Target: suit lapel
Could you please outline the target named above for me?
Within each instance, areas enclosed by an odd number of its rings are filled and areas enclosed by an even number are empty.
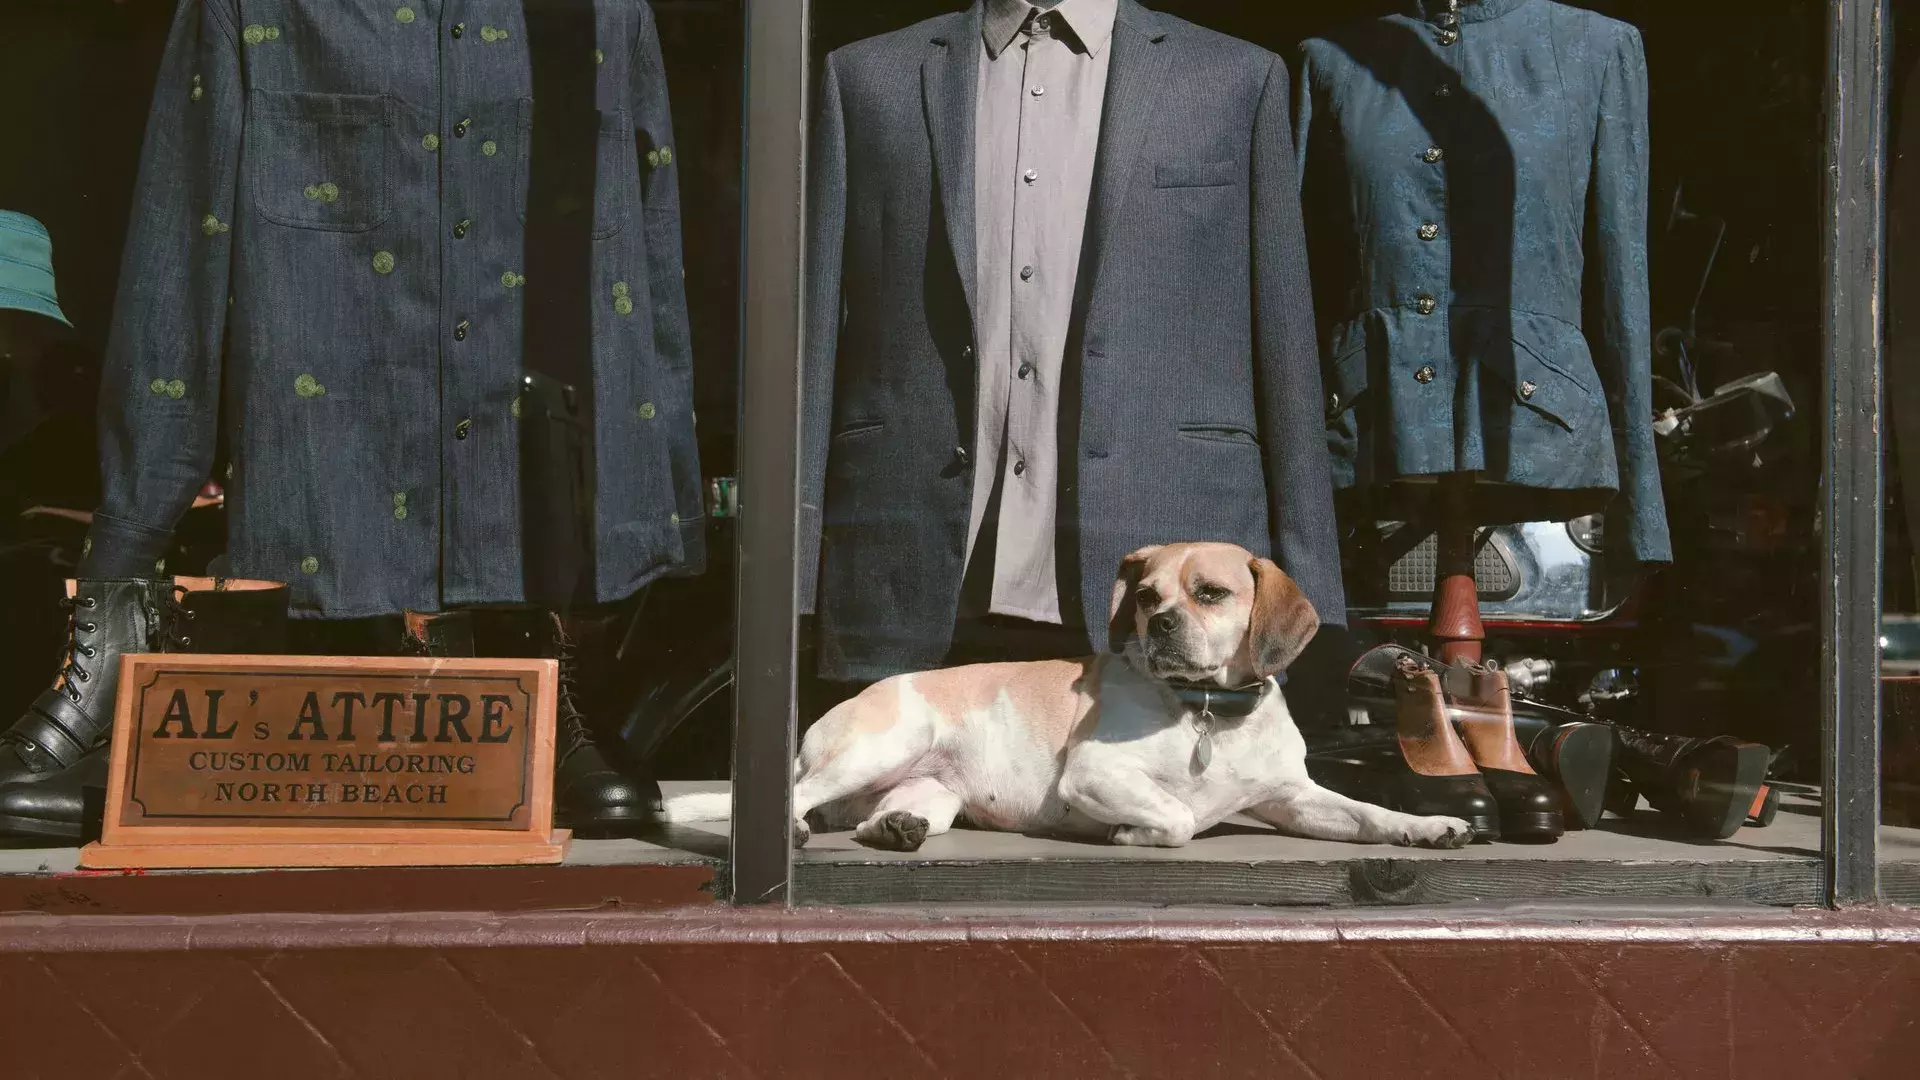
[[[922,71],[927,123],[946,227],[970,314],[977,318],[977,268],[975,218],[975,119],[983,4],[978,0],[969,11],[948,20],[945,29],[936,35]]]
[[[1157,100],[1171,62],[1171,51],[1162,43],[1167,33],[1163,20],[1133,0],[1121,0],[1114,30],[1099,149],[1095,167],[1093,204],[1089,225],[1095,253],[1091,286],[1097,289],[1109,252],[1112,223],[1118,221],[1135,178],[1146,137],[1157,116]]]

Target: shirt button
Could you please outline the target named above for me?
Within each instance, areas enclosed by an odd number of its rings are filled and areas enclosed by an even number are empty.
[[[450,29],[451,36],[456,39],[462,38],[464,31],[464,23],[456,23]]]
[[[1444,151],[1440,148],[1436,146],[1427,149],[1422,155],[1422,160],[1430,164],[1438,163],[1444,158]]]
[[[970,465],[971,455],[968,449],[963,446],[957,446],[954,451],[954,459],[959,465],[964,466]]]
[[[1022,476],[1027,470],[1027,466],[1024,460],[1018,460],[1014,466],[1013,471],[1016,476]]]
[[[456,224],[453,230],[453,234],[456,239],[463,239],[467,234],[472,224],[470,219],[463,219]]]
[[[1032,373],[1033,369],[1032,364],[1023,362],[1019,367],[1017,373],[1018,377],[1022,380],[1028,379]]]
[[[1417,309],[1421,315],[1432,315],[1437,309],[1437,299],[1431,296],[1423,295],[1417,298]]]
[[[1435,379],[1436,375],[1435,368],[1431,365],[1423,365],[1414,373],[1414,377],[1417,382],[1423,384],[1429,384]]]
[[[1020,277],[1022,281],[1029,281],[1034,277],[1035,271],[1033,266],[1029,265],[1022,268],[1020,272]]]
[[[472,422],[470,419],[462,419],[455,424],[454,431],[454,435],[457,440],[467,440]]]
[[[464,137],[470,127],[471,119],[463,119],[456,124],[453,129],[453,134],[457,137]]]
[[[1023,175],[1023,179],[1029,184],[1035,183],[1039,177],[1038,171],[1030,168]]]
[[[1030,92],[1036,98],[1044,96],[1046,90],[1044,86],[1035,85]]]
[[[1425,223],[1419,227],[1418,234],[1421,240],[1426,241],[1430,241],[1434,240],[1439,236],[1440,230],[1439,226],[1434,223]]]
[[[456,341],[464,341],[467,337],[470,324],[468,320],[464,319],[457,323],[454,329],[453,335]]]
[[[1530,381],[1523,381],[1519,388],[1521,396],[1525,399],[1530,399],[1536,392],[1538,388],[1536,384]]]

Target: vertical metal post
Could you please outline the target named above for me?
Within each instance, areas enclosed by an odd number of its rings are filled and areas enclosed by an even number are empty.
[[[806,0],[748,0],[746,41],[744,287],[741,434],[742,513],[740,518],[736,610],[737,683],[735,698],[731,894],[736,903],[788,903],[792,852],[791,773],[795,739],[800,392],[805,146],[810,3]]]
[[[1887,110],[1892,25],[1889,0],[1832,0],[1830,8],[1825,211],[1824,356],[1828,378],[1821,619],[1824,743],[1823,851],[1829,902],[1835,906],[1874,902],[1878,895],[1878,836],[1880,785],[1879,647],[1883,542],[1882,409],[1885,192],[1888,159]]]

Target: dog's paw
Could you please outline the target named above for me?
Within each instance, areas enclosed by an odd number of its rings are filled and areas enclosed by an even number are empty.
[[[792,846],[796,849],[804,847],[808,844],[811,838],[811,828],[804,819],[796,819],[793,828],[791,835]]]
[[[1110,829],[1109,840],[1115,845],[1132,846],[1181,847],[1186,843],[1187,838],[1178,836],[1166,829],[1154,827],[1120,825]]]
[[[1451,850],[1466,847],[1474,838],[1473,828],[1466,820],[1450,817],[1433,816],[1415,819],[1403,842],[1406,846],[1412,846]]]
[[[917,851],[927,839],[930,827],[928,820],[906,811],[891,811],[865,823],[856,831],[856,838],[869,846],[880,849],[907,852]]]

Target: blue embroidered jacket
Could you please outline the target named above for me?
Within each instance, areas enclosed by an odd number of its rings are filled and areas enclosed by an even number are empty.
[[[1479,473],[1483,521],[1554,520],[1605,510],[1610,548],[1644,561],[1667,561],[1670,547],[1652,436],[1650,324],[1646,240],[1648,201],[1647,75],[1640,36],[1632,26],[1549,0],[1468,0],[1454,16],[1443,0],[1414,0],[1406,13],[1359,24],[1306,44],[1299,64],[1296,127],[1328,397],[1328,431],[1337,487],[1385,495],[1382,516],[1392,516],[1421,489],[1410,480],[1459,470]]]
[[[534,100],[522,0],[181,0],[157,82],[125,256],[102,396],[103,500],[90,538],[89,574],[145,576],[212,467],[218,430],[228,439],[229,570],[237,575],[291,581],[297,613],[343,618],[523,599],[520,417],[523,365],[544,343],[524,340],[528,285],[525,242]],[[642,0],[595,0],[579,31],[580,85],[581,172],[594,186],[571,201],[594,219],[582,233],[578,321],[589,326],[597,477],[581,498],[593,514],[598,598],[615,600],[656,576],[702,563],[702,495],[693,431],[690,356],[667,88],[652,11]]]

